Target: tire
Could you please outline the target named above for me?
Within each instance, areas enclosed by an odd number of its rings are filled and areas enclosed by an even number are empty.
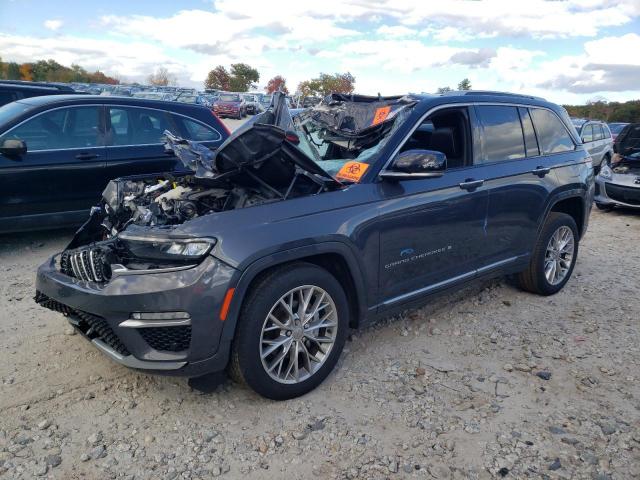
[[[230,376],[239,383],[244,383],[262,396],[276,400],[291,399],[307,393],[322,383],[336,365],[347,337],[349,325],[349,309],[346,295],[338,280],[325,270],[315,265],[300,262],[277,268],[262,276],[248,293],[242,307],[233,344],[229,369]],[[289,315],[280,300],[284,298],[285,303],[291,300],[292,310],[297,312],[296,299],[300,302],[300,288],[304,294],[310,288],[316,288],[307,300],[312,309],[316,301],[329,320],[317,316],[309,320],[308,329],[292,325],[296,318]],[[270,320],[274,317],[284,322],[287,317],[291,326],[288,334]],[[315,343],[305,335],[312,335],[324,343]],[[321,325],[336,325],[326,328],[317,328]],[[305,355],[302,345],[310,354]],[[312,362],[311,356],[320,362]],[[295,371],[299,372],[296,380]]]
[[[578,255],[579,236],[576,224],[573,218],[569,215],[557,212],[551,212],[548,217],[541,231],[534,247],[533,252],[528,268],[517,276],[518,283],[523,290],[545,296],[554,294],[561,290],[570,278]],[[547,262],[548,249],[553,236],[558,232],[570,232],[573,243],[572,255],[564,276],[556,282],[550,281],[545,273],[545,266]],[[560,255],[555,263],[557,268],[562,272],[563,268],[557,266],[561,265],[567,268],[566,255]],[[552,259],[555,254],[551,252]]]

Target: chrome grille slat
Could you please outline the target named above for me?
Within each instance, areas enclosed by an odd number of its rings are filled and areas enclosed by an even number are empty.
[[[82,252],[76,253],[77,261],[81,275],[81,279],[84,280],[89,280],[89,278],[85,269],[85,267],[82,256]]]
[[[90,265],[89,266],[88,251],[84,250],[80,252],[80,256],[87,279],[92,281],[93,279],[91,272]]]
[[[95,251],[91,250],[89,252],[89,262],[91,266],[91,272],[92,270],[94,276],[94,280],[98,282],[102,280],[102,275],[99,275],[95,267],[94,252]]]
[[[74,274],[75,277],[80,278],[81,278],[77,264],[75,256],[75,254],[73,254],[69,256],[71,262],[72,270]]]

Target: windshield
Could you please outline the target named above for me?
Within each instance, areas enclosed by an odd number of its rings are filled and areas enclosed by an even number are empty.
[[[272,97],[270,96],[263,96],[260,102],[264,104],[270,104],[271,102]]]
[[[255,97],[252,95],[244,95],[245,102],[246,101],[250,102],[254,102],[255,101]]]
[[[17,116],[32,108],[30,105],[24,103],[18,102],[13,102],[0,107],[0,126],[11,120]]]
[[[307,120],[303,125],[298,119],[294,117],[294,126],[300,138],[299,148],[305,152],[310,158],[329,174],[335,176],[346,163],[351,161],[372,164],[376,161],[379,152],[395,132],[404,122],[411,113],[412,108],[406,108],[399,112],[394,121],[387,127],[381,130],[379,135],[372,138],[369,143],[357,149],[352,149],[353,139],[346,136],[341,136],[312,120]]]
[[[236,102],[240,101],[239,95],[235,94],[221,94],[219,97],[219,101],[226,102]]]
[[[178,103],[179,102],[186,103],[196,103],[197,99],[197,97],[195,96],[181,96],[177,98]]]

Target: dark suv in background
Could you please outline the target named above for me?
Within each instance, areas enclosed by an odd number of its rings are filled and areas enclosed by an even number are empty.
[[[162,139],[164,130],[170,130],[186,138],[215,149],[228,137],[228,130],[208,108],[195,105],[119,97],[80,95],[57,95],[28,98],[0,107],[0,221],[0,233],[79,225],[85,220],[90,208],[98,202],[101,194],[109,180],[126,175],[184,170],[182,163],[174,156],[165,152]]]
[[[377,97],[335,95],[291,118],[283,94],[277,93],[271,107],[249,124],[243,125],[214,152],[169,135],[169,146],[192,171],[188,176],[157,175],[122,178],[109,184],[99,205],[65,251],[51,258],[38,269],[36,302],[61,313],[105,354],[128,367],[159,373],[195,377],[228,368],[232,375],[266,397],[283,399],[301,395],[320,384],[335,367],[349,330],[422,303],[430,296],[481,278],[515,273],[523,289],[546,296],[560,291],[571,276],[593,202],[593,165],[564,109],[537,97],[489,92],[458,92],[444,95]]]
[[[13,80],[0,80],[0,106],[19,100],[36,96],[64,94],[74,94],[75,92],[70,86],[44,82],[32,82]]]

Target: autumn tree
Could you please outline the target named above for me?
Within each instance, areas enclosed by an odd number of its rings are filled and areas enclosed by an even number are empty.
[[[224,66],[218,65],[217,67],[209,72],[205,81],[204,85],[206,89],[225,90],[225,91],[230,89],[230,75]]]
[[[467,78],[465,78],[459,82],[457,88],[459,89],[457,90],[464,91],[471,90],[472,87],[471,84],[470,80]]]
[[[276,76],[269,80],[265,88],[266,94],[271,94],[275,92],[280,90],[284,92],[287,96],[289,93],[288,89],[286,85],[286,79],[280,75],[276,75]]]
[[[444,86],[446,87],[440,87],[437,89],[437,93],[440,94],[442,94],[447,93],[452,91],[452,89],[448,86]]]
[[[230,73],[229,86],[231,91],[244,92],[256,87],[256,82],[258,82],[260,77],[259,73],[256,69],[245,63],[231,64]]]
[[[27,81],[33,81],[32,67],[31,64],[25,63],[21,65],[20,64],[19,70],[21,79]]]
[[[299,83],[297,91],[302,98],[313,96],[321,96],[323,97],[332,93],[338,93],[349,94],[354,92],[356,79],[350,72],[338,73],[332,74],[321,73],[319,77],[304,81]]]

